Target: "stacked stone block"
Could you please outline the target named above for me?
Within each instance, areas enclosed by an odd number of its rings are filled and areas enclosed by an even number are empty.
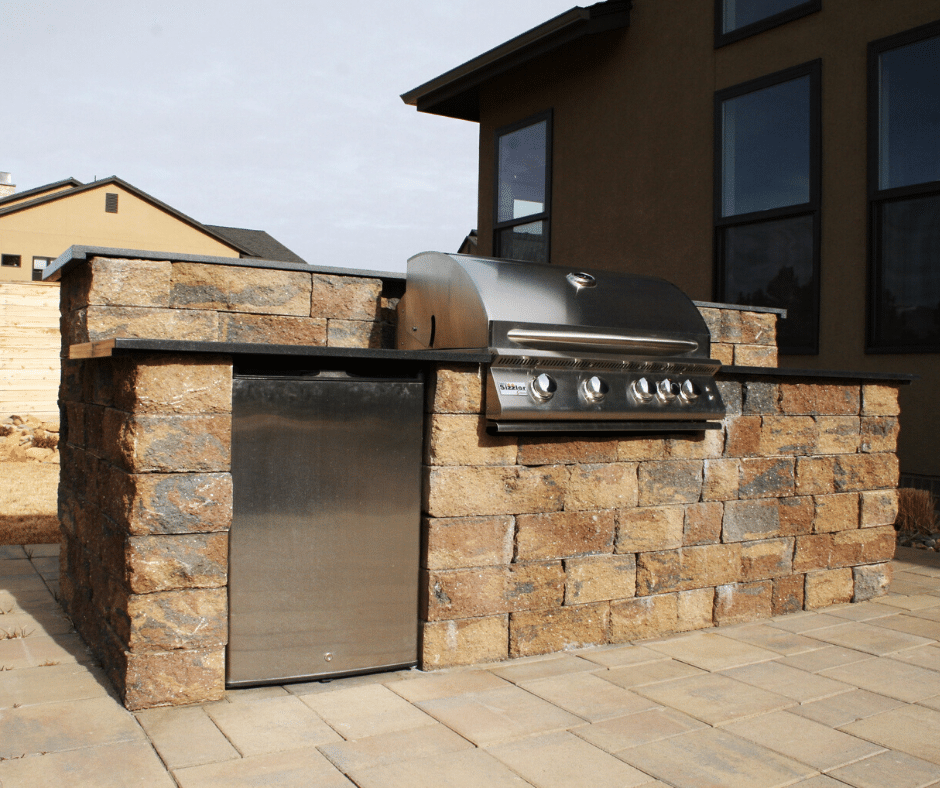
[[[718,380],[729,411],[721,429],[699,433],[607,437],[489,436],[482,413],[485,369],[470,365],[439,367],[430,387],[425,477],[422,665],[431,668],[534,655],[587,645],[624,642],[871,598],[886,591],[894,545],[898,467],[895,453],[898,408],[896,387],[849,381],[729,375]]]

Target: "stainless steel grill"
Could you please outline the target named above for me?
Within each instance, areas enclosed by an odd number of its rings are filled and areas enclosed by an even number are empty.
[[[413,256],[408,262],[406,293],[399,304],[398,347],[402,349],[488,349],[494,358],[487,372],[486,413],[492,430],[502,432],[598,432],[703,430],[719,426],[710,420],[723,418],[725,409],[713,377],[721,364],[710,357],[710,334],[696,306],[677,287],[661,279],[621,273],[429,252]]]

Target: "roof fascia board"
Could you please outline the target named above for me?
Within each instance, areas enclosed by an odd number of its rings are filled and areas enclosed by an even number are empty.
[[[15,192],[0,199],[0,209],[4,204],[15,203],[26,198],[31,198],[35,195],[41,195],[55,189],[64,190],[67,186],[78,187],[84,186],[82,183],[74,178],[69,178],[57,182],[48,184],[19,192]]]
[[[610,0],[584,8],[577,6],[402,95],[402,100],[422,112],[478,121],[478,106],[471,96],[471,106],[464,111],[443,105],[453,104],[455,99],[473,93],[482,84],[540,56],[582,37],[629,26],[632,0]]]

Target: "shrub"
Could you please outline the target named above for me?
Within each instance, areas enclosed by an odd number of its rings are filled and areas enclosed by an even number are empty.
[[[899,493],[898,515],[895,524],[896,530],[928,534],[938,530],[938,518],[934,507],[935,503],[933,495],[926,490],[907,488],[900,488]]]

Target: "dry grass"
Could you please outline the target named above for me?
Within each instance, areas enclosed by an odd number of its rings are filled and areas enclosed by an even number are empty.
[[[59,465],[15,462],[0,462],[0,540],[0,544],[19,544],[52,543],[59,541],[59,532],[57,512],[57,496],[59,472]]]
[[[898,530],[925,534],[929,534],[940,530],[937,514],[934,507],[934,499],[929,491],[909,488],[900,488],[899,493],[899,504],[898,515],[895,525]]]

